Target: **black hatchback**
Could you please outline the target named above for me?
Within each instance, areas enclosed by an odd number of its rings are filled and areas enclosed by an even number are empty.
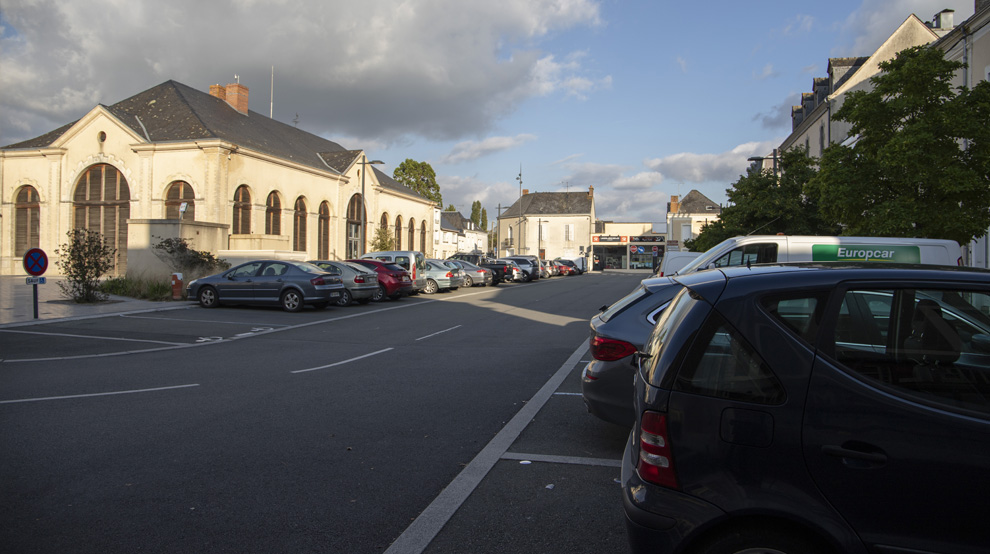
[[[926,552],[961,553],[988,552],[990,532],[986,519],[990,482],[990,272],[957,268],[818,265],[725,268],[676,277],[684,288],[665,311],[638,358],[635,392],[636,422],[625,451],[622,468],[623,501],[632,551],[710,554],[746,552],[807,553]]]

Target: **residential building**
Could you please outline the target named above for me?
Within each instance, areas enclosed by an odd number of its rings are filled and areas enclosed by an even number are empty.
[[[696,190],[692,190],[681,199],[677,196],[672,196],[667,206],[667,247],[669,251],[687,250],[684,246],[684,241],[695,238],[700,233],[703,226],[719,219],[722,207]]]
[[[193,248],[213,253],[232,262],[263,257],[290,259],[345,259],[363,253],[374,234],[361,232],[379,222],[392,227],[399,246],[431,251],[433,203],[371,166],[362,150],[349,150],[336,143],[249,110],[249,89],[238,83],[211,86],[209,94],[172,80],[111,105],[98,105],[80,119],[41,136],[0,149],[0,274],[23,274],[22,257],[32,246],[42,248],[54,262],[56,251],[75,227],[99,231],[117,251],[115,275],[147,276],[167,274],[169,270],[154,254],[153,245],[162,238],[188,238]]]
[[[458,252],[475,253],[483,253],[487,250],[488,234],[470,219],[455,211],[445,211],[440,213],[440,221],[441,239],[435,249],[435,256],[439,258],[444,259]]]
[[[531,192],[527,189],[522,190],[519,199],[497,217],[498,256],[517,255],[534,255],[543,259],[588,257],[591,249],[591,236],[595,219],[594,186],[586,192]]]

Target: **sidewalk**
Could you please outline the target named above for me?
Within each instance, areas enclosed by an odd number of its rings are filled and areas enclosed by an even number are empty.
[[[34,319],[34,286],[25,284],[25,276],[0,276],[0,327],[12,327],[69,318],[91,317],[108,314],[143,311],[150,311],[189,306],[185,301],[173,301],[156,302],[112,295],[108,301],[94,304],[79,304],[64,296],[58,284],[60,277],[47,277],[46,284],[38,285],[38,319]]]

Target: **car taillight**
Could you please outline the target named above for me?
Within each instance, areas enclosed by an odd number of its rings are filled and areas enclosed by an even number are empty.
[[[619,340],[602,337],[596,335],[590,339],[590,350],[592,355],[596,360],[607,361],[615,361],[631,355],[637,351],[636,347],[628,342]]]
[[[665,414],[652,411],[645,411],[642,415],[640,434],[640,452],[637,470],[640,477],[645,481],[669,488],[679,489],[672,456]]]
[[[452,278],[452,276],[453,276],[451,272],[447,272],[445,276],[447,278]]]
[[[324,286],[326,283],[323,277],[313,277],[310,282],[315,286]]]
[[[365,279],[364,276],[357,276],[353,279],[355,283],[365,283]]]

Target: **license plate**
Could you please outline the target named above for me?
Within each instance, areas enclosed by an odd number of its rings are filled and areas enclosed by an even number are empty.
[[[331,292],[329,296],[331,298],[338,298],[340,295],[341,294],[337,291],[333,291],[335,292]]]

